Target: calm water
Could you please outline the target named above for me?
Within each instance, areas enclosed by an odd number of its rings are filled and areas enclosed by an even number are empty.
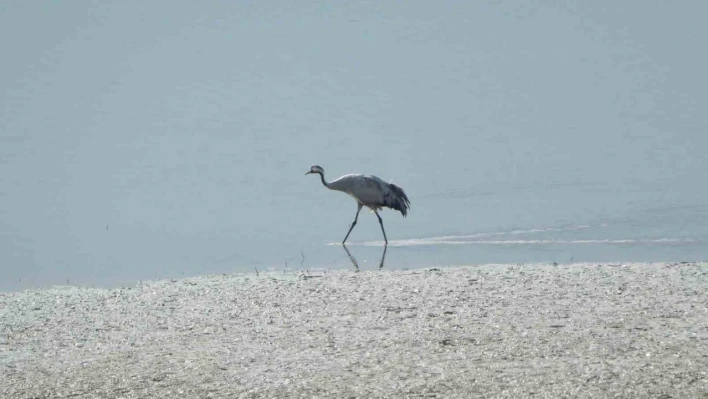
[[[328,4],[290,5],[172,4],[7,3],[0,15],[0,41],[4,54],[0,77],[0,291],[68,283],[108,286],[139,280],[273,268],[352,268],[351,256],[363,270],[379,268],[383,248],[376,216],[363,211],[346,250],[339,245],[356,213],[356,203],[346,195],[325,189],[316,177],[303,175],[313,163],[324,166],[329,180],[350,172],[370,173],[403,186],[413,205],[407,220],[390,210],[382,213],[390,243],[383,267],[396,268],[499,262],[688,261],[708,259],[707,149],[708,57],[703,50],[708,29],[701,19],[708,9],[703,1],[648,5],[602,1],[570,8],[549,2],[541,7],[419,2],[404,5]]]

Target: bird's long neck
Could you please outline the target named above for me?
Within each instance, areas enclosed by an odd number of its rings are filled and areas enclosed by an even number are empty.
[[[318,173],[320,175],[322,183],[325,187],[330,188],[329,183],[325,180],[324,175],[322,172],[315,172]]]

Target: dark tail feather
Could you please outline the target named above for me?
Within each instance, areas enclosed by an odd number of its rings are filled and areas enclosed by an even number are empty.
[[[407,213],[410,208],[410,201],[405,193],[402,188],[392,183],[388,183],[389,192],[385,199],[385,204],[381,204],[395,210],[399,210],[404,217],[408,214]]]

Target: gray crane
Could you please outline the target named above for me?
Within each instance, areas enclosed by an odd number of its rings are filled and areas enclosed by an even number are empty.
[[[386,246],[388,243],[382,219],[378,213],[382,207],[386,207],[400,211],[405,218],[410,207],[410,202],[402,188],[392,183],[387,183],[375,176],[358,174],[351,174],[345,175],[331,182],[327,182],[324,177],[324,169],[318,165],[314,165],[306,175],[311,174],[319,174],[323,185],[329,189],[345,192],[354,198],[357,202],[358,207],[355,218],[347,234],[342,242],[344,244],[352,230],[357,223],[359,213],[363,206],[367,206],[376,214],[383,233]]]

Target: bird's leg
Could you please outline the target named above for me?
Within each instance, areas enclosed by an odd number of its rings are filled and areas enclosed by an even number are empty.
[[[377,217],[379,222],[384,236],[386,246],[388,244],[385,231],[383,224],[382,219],[379,215],[377,211],[376,210],[374,211]]]
[[[358,216],[363,206],[362,204],[358,204],[358,208],[356,214],[355,219],[351,225],[351,226],[347,234],[342,242],[343,245],[346,241],[349,235],[356,224],[358,219]]]

